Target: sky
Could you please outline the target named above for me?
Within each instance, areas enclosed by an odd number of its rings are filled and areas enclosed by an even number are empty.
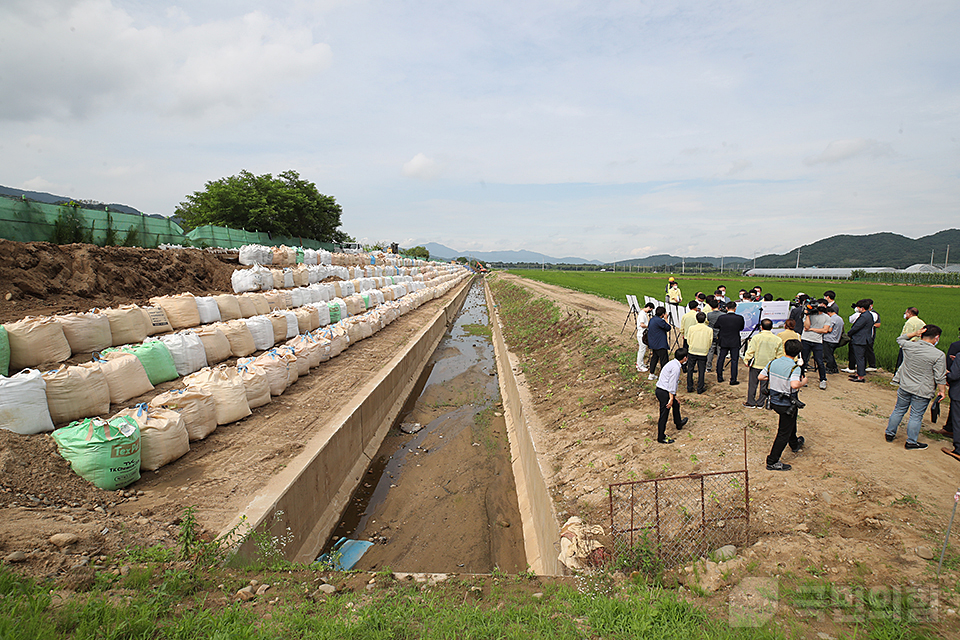
[[[831,235],[889,231],[916,238],[960,223],[960,2],[948,1],[634,1],[288,0],[279,4],[241,0],[192,0],[180,4],[147,0],[3,0],[0,4],[0,184],[111,203],[167,215],[208,182],[246,170],[259,174],[295,170],[343,206],[342,229],[363,242],[395,241],[406,247],[435,241],[460,251],[522,250],[608,261],[665,253],[682,256],[778,254]]]

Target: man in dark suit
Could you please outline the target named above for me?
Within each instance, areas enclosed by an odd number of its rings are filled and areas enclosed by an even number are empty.
[[[745,322],[743,317],[735,313],[737,305],[732,301],[726,304],[727,313],[717,318],[714,328],[717,332],[719,349],[719,355],[717,367],[717,381],[723,383],[723,372],[726,356],[730,355],[731,363],[730,386],[739,385],[737,379],[740,349],[741,345],[740,333],[744,328]]]
[[[949,387],[948,395],[950,402],[950,406],[948,416],[947,429],[951,434],[953,442],[953,450],[946,447],[942,448],[942,451],[960,461],[960,357],[955,357],[948,369],[947,380]]]
[[[865,358],[868,343],[873,339],[874,317],[869,310],[870,304],[865,300],[860,300],[854,305],[859,315],[847,333],[851,340],[850,345],[856,365],[856,373],[850,375],[850,380],[854,382],[865,382],[866,363]]]

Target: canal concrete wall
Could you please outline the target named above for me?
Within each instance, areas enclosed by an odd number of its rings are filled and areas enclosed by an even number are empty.
[[[378,375],[358,391],[354,399],[337,414],[316,416],[315,434],[301,453],[278,474],[270,480],[224,530],[221,535],[234,531],[243,533],[250,529],[281,541],[284,556],[295,562],[310,562],[315,559],[332,533],[351,496],[432,355],[447,329],[455,320],[473,281],[472,277],[464,281],[451,297],[409,342],[408,346],[383,367]],[[240,548],[241,555],[256,555],[255,539],[247,538]]]
[[[484,285],[496,357],[498,377],[511,450],[512,463],[518,495],[527,563],[534,572],[540,575],[564,575],[565,569],[558,559],[560,535],[557,519],[524,409],[514,373],[510,353],[506,347],[496,307],[491,293],[485,281]]]

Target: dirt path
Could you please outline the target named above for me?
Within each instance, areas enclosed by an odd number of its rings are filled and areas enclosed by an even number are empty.
[[[904,450],[905,424],[894,443],[884,442],[883,431],[897,394],[886,373],[876,374],[867,385],[850,383],[845,373],[829,377],[829,388],[821,392],[814,382],[800,394],[807,406],[801,413],[798,432],[806,437],[806,448],[796,455],[787,450],[782,459],[794,466],[791,472],[767,472],[764,461],[776,432],[777,416],[772,412],[742,407],[746,394],[747,369],[741,368],[741,385],[718,384],[709,374],[707,393],[699,396],[680,392],[683,413],[691,420],[672,446],[655,443],[657,406],[653,394],[654,383],[642,378],[624,388],[617,378],[584,381],[584,375],[558,373],[540,385],[527,383],[542,425],[537,435],[542,468],[554,471],[549,481],[562,516],[581,512],[608,526],[605,484],[649,477],[737,469],[743,466],[742,428],[749,430],[747,456],[755,531],[760,534],[759,562],[778,573],[786,566],[802,573],[809,563],[830,574],[849,575],[852,566],[868,566],[872,581],[889,584],[930,577],[930,563],[917,556],[916,547],[939,548],[960,479],[960,464],[939,451],[947,443],[929,435],[929,412],[920,439],[931,444],[924,452]],[[606,341],[634,350],[637,341],[630,328],[619,334],[627,313],[627,305],[506,274],[497,275],[554,301],[563,309],[588,315]],[[567,394],[580,402],[565,403],[562,395],[549,398],[557,388],[569,389]]]

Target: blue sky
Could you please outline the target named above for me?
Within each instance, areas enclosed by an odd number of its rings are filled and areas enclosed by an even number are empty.
[[[913,238],[960,225],[960,46],[960,4],[954,2],[517,2],[293,0],[285,3],[197,0],[181,4],[144,0],[3,0],[0,14],[0,184],[128,205],[169,215],[186,195],[225,175],[296,170],[343,205],[343,229],[358,238],[415,244],[433,241],[461,250],[529,249],[550,255],[612,260],[662,253],[681,255],[779,253],[836,233],[898,232]]]

